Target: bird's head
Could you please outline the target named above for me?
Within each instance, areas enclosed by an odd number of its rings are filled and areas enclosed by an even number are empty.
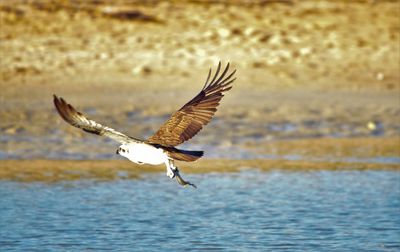
[[[124,157],[126,157],[127,156],[129,152],[129,148],[127,146],[123,145],[122,145],[120,146],[119,146],[118,150],[117,148],[116,154],[118,154]]]

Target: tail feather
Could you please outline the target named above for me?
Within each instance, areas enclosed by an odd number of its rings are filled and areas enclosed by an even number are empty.
[[[184,161],[188,162],[192,162],[198,159],[203,156],[204,152],[202,151],[196,151],[180,150],[175,148],[172,150],[167,150],[168,152],[169,157],[170,157],[176,160]]]
[[[203,156],[204,152],[202,151],[197,151],[181,150],[174,147],[159,145],[160,144],[155,144],[149,143],[152,145],[157,148],[161,148],[165,151],[166,151],[169,157],[175,160],[190,162],[192,162],[198,159]]]

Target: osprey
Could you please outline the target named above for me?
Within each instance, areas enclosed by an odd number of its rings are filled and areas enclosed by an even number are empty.
[[[183,150],[176,148],[176,146],[190,139],[200,131],[204,125],[208,124],[217,110],[217,107],[225,92],[231,89],[231,85],[236,78],[232,78],[237,70],[235,70],[228,74],[229,68],[229,62],[220,75],[221,63],[219,62],[216,72],[211,80],[210,79],[212,72],[210,69],[205,83],[201,91],[193,98],[171,116],[161,127],[156,133],[146,140],[137,139],[129,136],[89,119],[79,112],[62,98],[54,95],[54,104],[61,117],[68,123],[87,132],[111,138],[121,144],[117,150],[116,153],[124,157],[137,164],[147,164],[154,165],[165,164],[167,169],[167,174],[171,179],[175,177],[178,183],[183,186],[190,185],[196,188],[196,186],[188,181],[186,181],[180,176],[178,168],[174,164],[174,160],[190,162],[194,161],[203,156],[203,151],[197,151]]]

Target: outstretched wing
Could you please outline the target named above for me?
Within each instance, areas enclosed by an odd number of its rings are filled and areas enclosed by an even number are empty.
[[[221,63],[219,63],[215,74],[211,81],[209,82],[212,72],[210,68],[206,82],[200,93],[187,103],[180,109],[173,114],[161,127],[155,134],[148,139],[148,142],[159,144],[166,146],[176,146],[190,139],[200,131],[204,125],[208,124],[217,110],[217,107],[225,92],[232,88],[231,83],[237,78],[232,78],[236,71],[237,70],[232,71],[229,75],[227,75],[229,68],[229,62],[223,72],[219,75],[221,68]]]
[[[63,98],[59,98],[54,94],[54,104],[58,112],[63,119],[70,124],[87,132],[94,134],[108,137],[118,142],[123,143],[136,142],[140,142],[139,140],[135,139],[117,131],[113,129],[102,125],[96,122],[85,117],[82,113],[77,111],[74,107],[66,102]]]

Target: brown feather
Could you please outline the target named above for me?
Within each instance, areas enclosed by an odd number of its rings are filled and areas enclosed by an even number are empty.
[[[134,142],[141,142],[140,140],[130,137],[111,128],[102,125],[96,122],[85,117],[82,113],[77,111],[72,105],[68,104],[65,100],[54,95],[53,101],[57,111],[60,115],[65,121],[73,126],[81,129],[87,132],[94,134],[108,137],[112,139],[121,143]]]
[[[212,78],[212,79],[209,83],[212,71],[210,70],[203,88],[196,96],[177,111],[166,121],[156,133],[147,140],[150,143],[160,144],[166,146],[176,146],[190,139],[202,129],[204,125],[208,124],[214,115],[221,100],[224,95],[223,93],[230,90],[232,88],[231,84],[236,78],[232,78],[237,70],[232,71],[228,76],[226,76],[229,70],[229,62],[220,75],[221,63],[219,62],[216,72]]]

